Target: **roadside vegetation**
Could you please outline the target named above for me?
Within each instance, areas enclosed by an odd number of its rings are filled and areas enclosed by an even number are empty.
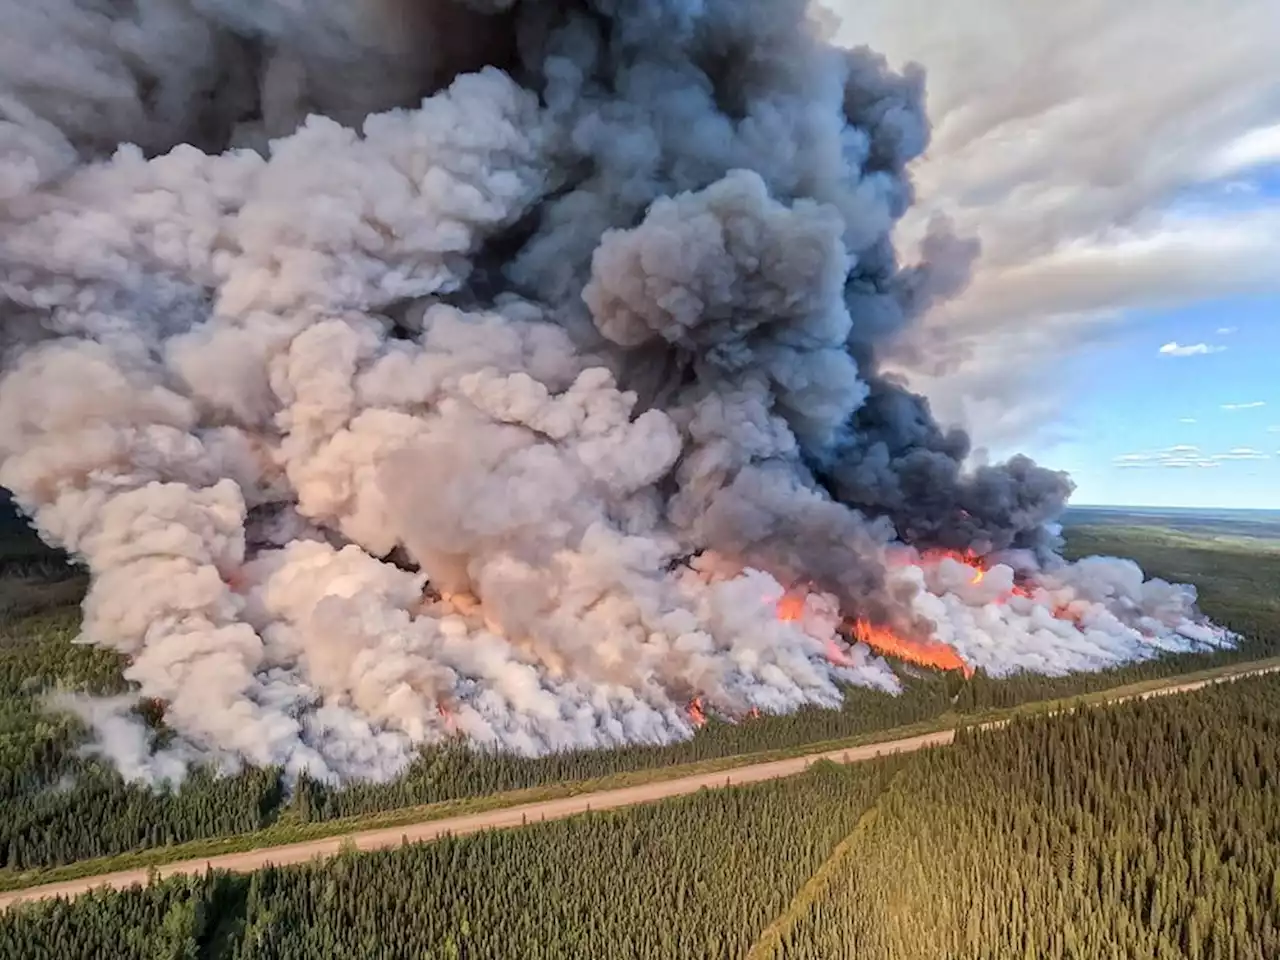
[[[931,960],[936,957],[977,958],[1259,958],[1280,956],[1280,791],[1280,680],[1266,676],[1182,696],[1154,699],[1066,717],[1025,719],[998,733],[963,733],[954,748],[915,758],[878,801],[878,814],[857,837],[856,852],[827,867],[825,882],[798,910],[773,950],[756,955],[793,960]]]
[[[963,732],[955,745],[846,767],[820,762],[801,776],[558,821],[239,875],[215,874],[19,907],[0,916],[0,958],[36,959],[189,957],[204,960],[307,960],[337,956],[526,960],[587,957],[924,960],[936,957],[1058,960],[1118,956],[1169,958],[1280,956],[1280,849],[1273,837],[1280,810],[1280,676],[1269,674],[1177,696],[1019,719],[1006,727]]]
[[[282,770],[262,769],[223,779],[198,771],[172,792],[131,784],[83,750],[84,732],[74,719],[45,709],[45,697],[51,690],[122,693],[121,661],[111,653],[74,644],[85,577],[60,555],[40,545],[20,521],[0,516],[0,830],[0,889],[401,823],[683,775],[995,718],[1011,710],[1094,694],[1131,684],[1157,684],[1190,672],[1226,668],[1280,653],[1280,553],[1183,540],[1184,535],[1109,527],[1072,531],[1073,552],[1133,555],[1154,573],[1200,583],[1206,610],[1249,639],[1240,649],[1206,656],[1173,657],[1098,674],[1053,678],[1025,676],[997,680],[979,673],[971,678],[910,668],[903,671],[905,690],[900,697],[851,688],[841,710],[810,709],[733,724],[711,720],[691,741],[667,746],[569,752],[535,760],[477,752],[453,743],[426,749],[402,777],[388,784],[359,784],[336,788],[305,779],[287,791]]]

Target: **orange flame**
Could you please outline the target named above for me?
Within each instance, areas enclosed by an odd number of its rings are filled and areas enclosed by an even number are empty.
[[[783,621],[790,622],[799,621],[803,616],[805,608],[805,596],[795,593],[787,593],[776,603],[777,618]]]
[[[708,721],[702,706],[702,701],[701,697],[696,697],[690,703],[687,708],[690,719],[696,727],[700,728]]]
[[[951,559],[959,563],[970,566],[976,566],[980,564],[982,558],[972,548],[961,551],[937,548],[935,549],[927,549],[921,552],[921,559],[928,563],[938,563],[945,559]]]
[[[970,582],[975,585],[980,584],[985,578],[987,572],[983,564],[985,560],[972,550],[959,551],[940,549],[929,549],[921,552],[920,561],[922,565],[938,564],[947,559],[968,567],[973,571]]]
[[[747,716],[750,719],[758,719],[760,715],[759,707],[752,707]]]
[[[1073,623],[1080,627],[1082,618],[1085,615],[1080,611],[1076,609],[1070,604],[1057,604],[1053,611],[1053,617],[1056,619]]]
[[[937,563],[944,559],[950,559],[970,567],[973,571],[970,581],[970,585],[978,585],[984,582],[988,572],[984,564],[986,559],[977,555],[973,550],[964,551],[938,550],[925,550],[921,555],[921,563]],[[1011,597],[1016,596],[1028,599],[1034,599],[1033,588],[1015,582],[1008,594],[995,598],[992,602],[1002,605],[1008,602]]]
[[[935,640],[917,641],[901,637],[889,628],[875,625],[865,620],[858,620],[852,630],[856,638],[881,654],[892,656],[923,666],[945,670],[962,670],[967,678],[974,672],[952,648]]]

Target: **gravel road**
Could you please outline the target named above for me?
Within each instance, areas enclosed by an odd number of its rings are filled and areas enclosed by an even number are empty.
[[[345,844],[362,850],[386,849],[408,842],[427,842],[445,834],[464,835],[488,829],[519,827],[528,822],[559,819],[593,810],[615,809],[692,793],[700,789],[752,783],[796,775],[818,760],[851,763],[953,743],[955,730],[945,731],[813,754],[615,790],[609,790],[408,825],[355,832],[327,838],[167,864],[154,869],[159,877],[202,873],[209,869],[248,872],[272,865],[294,864],[336,855]],[[147,882],[148,870],[136,869],[0,893],[0,910],[19,903],[58,897],[71,897],[101,887],[120,889]],[[1229,680],[1278,671],[1280,667],[1271,667],[1215,679],[1179,684],[1153,691],[1116,699],[1110,702],[1189,692]]]

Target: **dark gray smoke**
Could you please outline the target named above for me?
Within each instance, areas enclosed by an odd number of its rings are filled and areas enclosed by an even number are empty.
[[[257,0],[55,0],[35,6],[0,0],[0,305],[5,353],[0,392],[0,477],[48,539],[83,557],[93,572],[83,639],[125,651],[141,693],[165,701],[176,745],[154,757],[114,703],[75,704],[131,776],[170,776],[190,759],[282,764],[319,775],[392,776],[417,744],[456,734],[526,752],[687,736],[690,698],[728,714],[839,702],[839,682],[897,687],[886,663],[836,637],[843,616],[945,639],[969,662],[992,670],[1088,668],[1220,638],[1193,623],[1193,591],[1145,582],[1127,566],[1061,567],[1047,525],[1066,502],[1069,480],[1024,459],[970,470],[968,438],[937,426],[925,402],[879,369],[923,311],[963,288],[978,248],[935,221],[915,263],[900,263],[891,230],[913,201],[908,166],[928,145],[922,70],[894,71],[872,51],[837,49],[801,0],[469,0]],[[1001,609],[914,548],[1035,553],[1053,578]],[[776,603],[798,590],[803,612],[779,619]],[[1064,622],[1050,612],[1076,600],[1088,608]]]

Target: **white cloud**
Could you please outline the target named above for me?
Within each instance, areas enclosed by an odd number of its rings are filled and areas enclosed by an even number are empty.
[[[1189,425],[1198,423],[1198,420],[1195,418],[1181,418],[1179,421],[1180,423]]]
[[[1280,163],[1280,123],[1268,126],[1254,128],[1226,145],[1211,159],[1207,172],[1212,177],[1225,177],[1259,167]]]
[[[1187,357],[1213,354],[1222,352],[1227,349],[1222,346],[1200,343],[1188,345],[1182,345],[1175,341],[1171,341],[1161,346],[1158,352],[1162,355],[1178,357]]]
[[[1221,461],[1226,460],[1262,460],[1269,459],[1269,455],[1255,449],[1247,447],[1238,447],[1232,449],[1226,453],[1213,455],[1213,459]]]
[[[1238,332],[1238,328],[1234,326],[1229,326],[1227,327],[1219,327],[1216,332],[1219,336],[1231,336]]]
[[[1251,402],[1222,404],[1221,409],[1225,411],[1236,411],[1256,409],[1267,406],[1266,401],[1255,401]]]
[[[1125,454],[1114,457],[1112,463],[1117,469],[1150,469],[1154,468],[1177,469],[1208,469],[1220,467],[1224,462],[1269,460],[1270,455],[1250,447],[1235,447],[1224,453],[1207,455],[1196,445],[1177,445],[1157,451]]]
[[[1277,16],[1274,0],[1131,0],[1125,4],[1088,0],[1057,4],[1011,0],[823,0],[845,16],[840,38],[884,51],[895,64],[917,59],[927,68],[935,142],[915,170],[920,204],[903,225],[900,238],[909,246],[933,211],[947,212],[961,232],[980,237],[985,249],[969,291],[930,315],[920,338],[924,360],[905,369],[945,419],[966,422],[980,443],[999,443],[1048,424],[1063,409],[1060,395],[1074,386],[1059,372],[1064,354],[1096,345],[1135,308],[1161,307],[1247,291],[1280,292],[1280,204],[1265,191],[1187,210],[1178,206],[1183,197],[1218,177],[1218,188],[1272,156],[1271,135],[1280,88],[1280,58],[1275,55]]]
[[[1280,433],[1280,425],[1272,425],[1267,428],[1267,433]]]
[[[1221,457],[1205,456],[1198,447],[1191,445],[1177,445],[1160,451],[1128,454],[1118,456],[1113,459],[1113,465],[1121,469],[1163,468],[1176,469],[1201,468],[1215,468],[1221,465]]]

